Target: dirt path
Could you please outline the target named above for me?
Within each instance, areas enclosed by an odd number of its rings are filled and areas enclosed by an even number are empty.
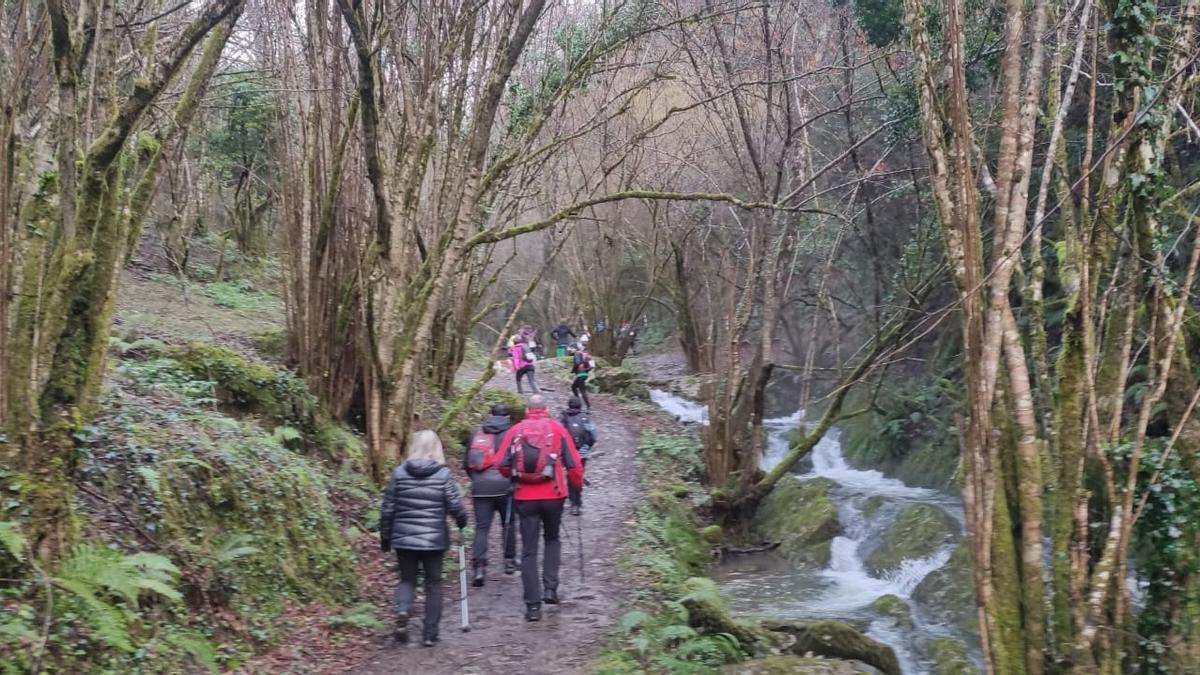
[[[564,601],[558,606],[545,605],[542,621],[526,623],[519,575],[505,576],[497,563],[489,567],[487,584],[481,589],[470,588],[469,601],[472,630],[465,634],[459,631],[458,581],[456,572],[445,580],[441,642],[433,648],[399,645],[382,637],[377,651],[342,672],[379,674],[464,675],[583,673],[586,665],[607,640],[612,625],[617,621],[626,589],[618,571],[617,558],[622,536],[628,531],[637,490],[636,479],[628,473],[637,444],[640,421],[598,395],[593,395],[593,419],[598,427],[597,455],[588,463],[587,476],[591,484],[585,492],[582,524],[576,517],[564,516],[563,549],[560,594]],[[552,381],[548,373],[539,373],[539,382],[554,387],[554,392],[546,392],[554,412],[564,407],[569,392],[568,385]],[[502,561],[497,532],[493,531],[489,560]],[[579,527],[584,541],[585,579],[581,579],[579,561]],[[501,372],[490,385],[511,388],[511,374]],[[415,619],[412,632],[420,636],[420,621]]]

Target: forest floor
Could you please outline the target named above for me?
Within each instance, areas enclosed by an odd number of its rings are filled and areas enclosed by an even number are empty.
[[[494,524],[489,556],[492,562],[485,587],[469,589],[470,632],[461,633],[456,550],[451,549],[443,589],[443,618],[440,629],[441,642],[432,648],[398,644],[390,637],[391,600],[397,580],[392,556],[379,552],[374,536],[361,538],[357,543],[361,595],[371,600],[390,630],[365,637],[331,636],[324,619],[310,614],[316,607],[296,608],[287,619],[294,627],[291,637],[244,669],[248,672],[275,672],[450,675],[554,674],[587,672],[587,666],[609,639],[629,590],[636,584],[623,577],[618,562],[624,536],[633,527],[633,509],[640,486],[631,470],[643,421],[613,400],[594,393],[592,415],[601,438],[586,471],[590,485],[584,492],[584,512],[581,517],[563,516],[560,605],[545,605],[541,622],[525,622],[520,575],[503,575],[498,524]],[[570,390],[543,367],[539,373],[540,384],[553,388],[544,392],[554,413],[565,406]],[[487,385],[515,391],[511,373],[501,372]],[[420,636],[423,599],[419,596],[409,634]],[[583,575],[580,571],[580,537],[583,542]],[[463,373],[461,379],[471,382],[475,373]]]

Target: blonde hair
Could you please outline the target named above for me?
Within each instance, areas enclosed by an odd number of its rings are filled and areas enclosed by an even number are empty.
[[[436,433],[430,430],[424,430],[413,433],[410,444],[406,459],[430,459],[442,464],[446,463],[442,442]]]

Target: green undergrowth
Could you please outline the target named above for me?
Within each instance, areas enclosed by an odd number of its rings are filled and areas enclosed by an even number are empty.
[[[682,435],[645,432],[640,439],[637,460],[639,478],[649,494],[637,509],[636,524],[627,553],[620,563],[629,577],[641,580],[631,602],[634,608],[623,616],[616,636],[593,665],[592,672],[613,675],[640,673],[715,673],[721,665],[746,659],[745,648],[733,634],[696,627],[698,617],[690,616],[688,606],[720,606],[721,602],[712,584],[703,577],[711,561],[711,539],[719,534],[698,517],[711,500],[700,482],[700,445],[693,439]]]
[[[280,639],[287,626],[279,620],[288,607],[315,602],[349,609],[329,626],[336,631],[370,626],[369,617],[356,609],[355,557],[350,547],[377,496],[358,470],[363,449],[356,436],[344,427],[324,423],[302,382],[290,373],[253,362],[226,348],[198,343],[183,347],[144,340],[114,343],[115,361],[95,422],[79,431],[75,515],[81,540],[56,569],[39,569],[15,528],[0,522],[0,567],[22,580],[0,589],[0,672],[174,673],[237,670],[249,656]]]
[[[141,393],[164,392],[181,397],[191,404],[201,406],[208,405],[238,416],[252,415],[275,433],[287,448],[317,452],[325,459],[345,463],[360,469],[365,464],[361,444],[343,425],[333,422],[321,411],[317,400],[300,377],[293,372],[250,359],[233,349],[211,343],[193,342],[183,345],[168,344],[155,339],[144,338],[128,341],[113,337],[110,348],[118,358],[116,371],[129,387]]]

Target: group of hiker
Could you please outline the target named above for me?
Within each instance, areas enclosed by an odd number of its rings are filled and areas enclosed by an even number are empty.
[[[473,587],[484,586],[487,576],[489,539],[494,520],[500,520],[505,575],[521,571],[526,620],[539,621],[543,604],[559,604],[560,531],[567,502],[573,516],[581,516],[585,465],[596,440],[596,428],[578,397],[571,397],[557,421],[550,416],[544,396],[536,393],[528,398],[524,418],[516,422],[508,405],[498,404],[465,442],[464,468],[470,479],[475,518],[475,537],[472,547]],[[424,575],[425,597],[423,643],[427,647],[437,643],[441,611],[441,578],[444,553],[451,546],[447,517],[452,518],[461,532],[469,520],[437,435],[430,430],[414,433],[407,458],[393,473],[382,500],[379,531],[382,551],[395,551],[401,579],[395,595],[396,621],[394,635],[399,642],[408,642],[408,626],[420,572]],[[539,577],[539,535],[544,542],[544,556]],[[515,530],[520,529],[521,556],[518,564]]]
[[[556,353],[558,357],[571,356],[572,394],[580,398],[588,410],[591,408],[587,384],[589,376],[595,368],[595,360],[587,350],[589,336],[585,331],[577,336],[564,321],[551,331],[550,336],[556,343]],[[532,327],[527,325],[509,339],[509,353],[518,393],[525,394],[523,384],[527,384],[533,393],[537,394],[541,391],[535,380],[536,361],[538,357],[538,345],[535,332]]]

